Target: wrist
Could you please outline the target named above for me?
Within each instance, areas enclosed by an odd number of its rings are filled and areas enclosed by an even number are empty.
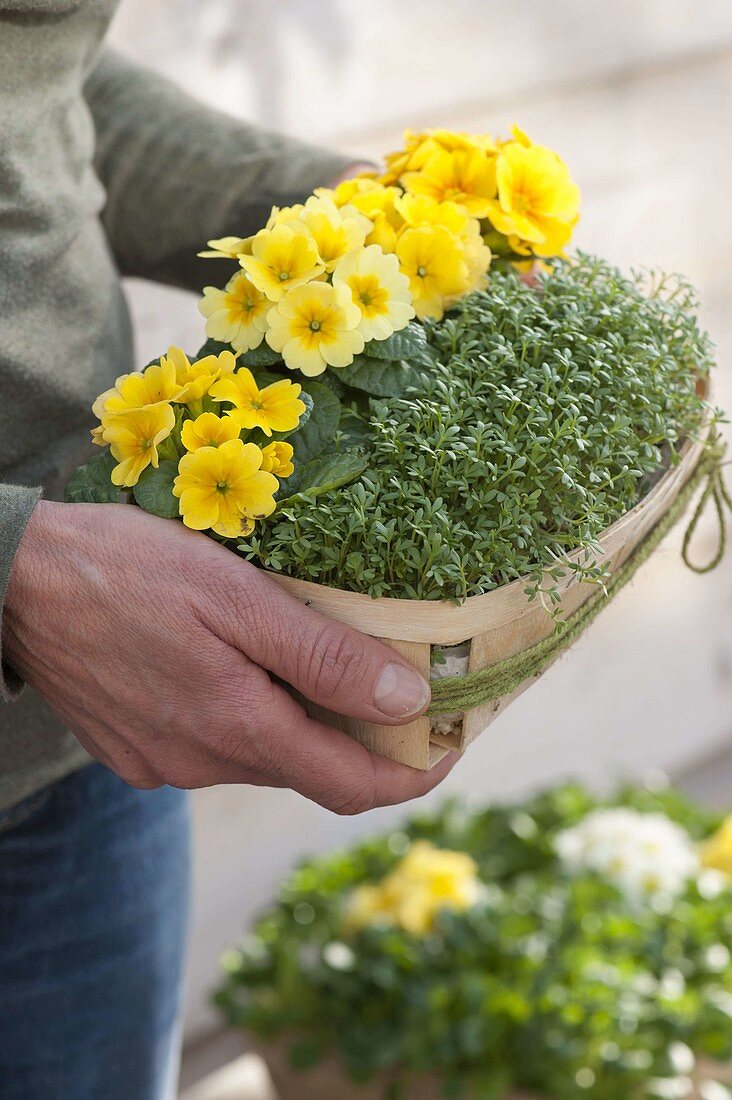
[[[58,542],[58,512],[66,507],[40,499],[29,518],[12,563],[5,595],[2,624],[3,660],[15,667],[20,648],[20,640],[24,633],[24,624],[28,611],[39,591],[47,587],[55,546]]]

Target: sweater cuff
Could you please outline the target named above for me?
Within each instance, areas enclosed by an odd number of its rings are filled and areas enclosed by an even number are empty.
[[[0,627],[2,623],[6,592],[14,559],[29,519],[41,496],[41,489],[4,484],[0,484]],[[3,660],[2,629],[0,628],[0,701],[11,702],[16,699],[23,687],[23,680]]]

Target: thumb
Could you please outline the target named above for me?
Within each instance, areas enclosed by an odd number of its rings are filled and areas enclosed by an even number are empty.
[[[378,640],[318,614],[287,593],[260,570],[244,562],[236,562],[228,581],[236,578],[234,615],[222,615],[218,607],[215,622],[205,624],[228,644],[238,649],[259,665],[293,686],[308,699],[334,712],[380,724],[400,724],[413,720],[425,710],[430,700],[430,686],[426,679],[389,646]]]

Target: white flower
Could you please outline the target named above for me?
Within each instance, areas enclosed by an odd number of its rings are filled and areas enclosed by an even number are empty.
[[[645,813],[622,807],[595,811],[589,814],[577,825],[558,834],[555,841],[556,852],[568,873],[594,872],[618,887],[628,900],[635,904],[650,903],[660,905],[683,892],[690,878],[697,873],[699,864],[693,843],[687,832],[661,813]]]

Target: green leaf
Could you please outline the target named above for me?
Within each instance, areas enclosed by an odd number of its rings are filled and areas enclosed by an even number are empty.
[[[111,472],[117,464],[110,452],[107,450],[98,454],[87,463],[79,467],[71,478],[65,490],[65,500],[69,503],[119,503],[122,490],[111,483]]]
[[[314,382],[308,382],[308,394],[312,402],[312,410],[307,420],[302,420],[296,432],[291,433],[290,441],[293,446],[295,463],[306,463],[322,455],[327,451],[335,436],[339,423],[341,411],[341,404],[336,394],[325,384]]]
[[[394,361],[403,359],[417,361],[423,361],[427,352],[427,340],[424,328],[418,323],[412,322],[405,328],[394,333],[385,340],[373,340],[368,343],[367,350],[370,358]]]
[[[231,345],[211,339],[208,339],[199,349],[193,357],[188,356],[191,362],[197,361],[209,355],[218,355],[225,351],[232,351]]]
[[[400,396],[410,386],[418,385],[418,373],[407,363],[373,359],[366,356],[357,356],[352,365],[341,370],[339,376],[342,381],[354,388],[378,397]]]
[[[263,341],[258,347],[254,349],[239,355],[238,360],[238,365],[244,365],[251,368],[271,366],[283,362],[281,353],[275,352]]]
[[[287,495],[286,500],[298,495],[316,496],[345,485],[353,481],[363,473],[368,464],[368,458],[351,451],[346,451],[341,453],[324,454],[296,468],[294,473],[286,482]]]
[[[178,465],[173,460],[161,461],[157,468],[150,466],[143,473],[133,491],[137,504],[146,511],[162,518],[176,518],[179,514],[179,500],[172,494],[173,482],[178,472]]]

